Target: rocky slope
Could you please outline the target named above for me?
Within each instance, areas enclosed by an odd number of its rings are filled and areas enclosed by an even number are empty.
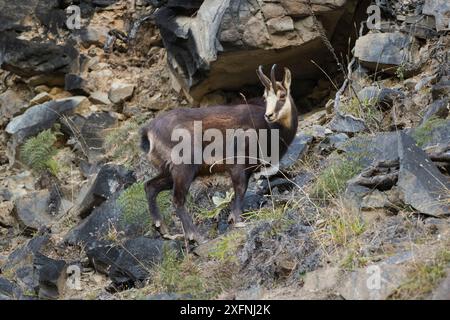
[[[381,22],[375,29],[366,27],[366,10],[371,1],[344,0],[278,1],[269,0],[141,1],[108,1],[0,0],[0,285],[0,299],[225,299],[449,299],[450,267],[450,99],[450,8],[445,0],[376,1],[381,11]],[[278,173],[268,179],[252,180],[246,196],[245,228],[231,230],[226,221],[231,188],[227,177],[217,176],[197,180],[189,192],[189,209],[209,242],[194,248],[178,240],[163,240],[152,229],[142,182],[153,174],[138,146],[139,127],[162,110],[236,102],[262,95],[254,70],[258,64],[269,65],[275,63],[289,67],[296,77],[292,88],[301,116],[298,133]],[[163,192],[157,199],[173,234],[181,233],[181,225],[172,213],[170,192]],[[78,7],[81,13],[80,28],[72,28],[70,22]]]

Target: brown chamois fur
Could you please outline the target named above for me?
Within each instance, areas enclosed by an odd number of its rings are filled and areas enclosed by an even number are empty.
[[[164,224],[156,202],[156,198],[159,192],[173,188],[173,202],[176,212],[182,223],[185,237],[190,240],[202,241],[202,237],[197,231],[185,207],[185,200],[191,184],[196,177],[202,175],[208,175],[218,172],[229,172],[232,181],[235,196],[231,206],[230,222],[239,223],[241,219],[244,197],[251,174],[261,168],[261,163],[258,159],[257,164],[246,158],[244,164],[238,164],[236,158],[233,164],[222,163],[211,165],[214,161],[223,160],[223,156],[209,160],[202,157],[201,164],[188,163],[176,164],[171,160],[171,150],[180,141],[172,141],[172,131],[178,128],[186,129],[193,135],[194,121],[201,121],[202,127],[202,135],[205,130],[213,128],[219,130],[225,138],[227,129],[256,129],[259,144],[259,129],[266,129],[270,135],[271,130],[279,129],[278,151],[280,160],[295,136],[298,124],[297,110],[290,94],[291,75],[289,70],[285,69],[284,82],[275,81],[275,64],[271,72],[271,79],[264,75],[260,66],[257,73],[265,88],[264,98],[267,106],[243,104],[231,106],[213,106],[205,108],[192,108],[176,109],[163,113],[142,128],[142,147],[147,154],[149,161],[159,172],[157,176],[144,184],[148,200],[150,212],[155,226],[165,236],[169,232]],[[245,140],[245,155],[248,156],[249,140]],[[210,142],[201,141],[201,152]],[[223,142],[224,151],[227,142],[224,137]],[[234,138],[231,143],[236,144]],[[191,154],[191,160],[195,157]]]

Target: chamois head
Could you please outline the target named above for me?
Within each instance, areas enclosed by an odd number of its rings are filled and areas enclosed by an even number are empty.
[[[276,80],[275,74],[276,64],[274,64],[271,70],[270,79],[263,73],[261,64],[257,70],[257,74],[265,89],[264,96],[266,104],[265,120],[269,123],[279,123],[287,127],[291,125],[291,114],[293,106],[293,101],[290,94],[291,78],[291,73],[288,68],[284,68],[284,78],[282,82]]]

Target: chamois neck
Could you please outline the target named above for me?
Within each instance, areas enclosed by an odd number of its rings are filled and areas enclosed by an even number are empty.
[[[289,107],[290,109],[287,117],[280,124],[281,136],[286,143],[290,144],[294,137],[297,131],[298,125],[298,114],[297,109],[294,102],[292,98],[290,96],[290,100]]]

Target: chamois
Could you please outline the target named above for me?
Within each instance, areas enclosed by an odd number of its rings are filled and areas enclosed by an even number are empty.
[[[277,81],[275,75],[276,65],[272,65],[270,80],[263,72],[261,65],[256,71],[259,78],[265,89],[264,94],[265,106],[246,104],[242,104],[230,106],[221,105],[204,108],[193,108],[173,109],[158,116],[142,128],[141,135],[141,147],[147,154],[148,160],[160,173],[145,183],[145,189],[154,226],[163,236],[168,235],[168,230],[164,223],[155,199],[159,192],[173,188],[173,202],[176,212],[182,223],[185,239],[202,243],[203,238],[199,233],[185,207],[186,197],[192,182],[197,176],[208,175],[218,172],[228,172],[231,178],[234,190],[234,196],[228,221],[232,223],[240,223],[243,210],[243,201],[251,174],[259,169],[263,163],[259,158],[256,165],[250,159],[246,159],[244,163],[238,161],[236,156],[231,163],[226,162],[224,157],[219,157],[224,161],[208,161],[202,157],[202,162],[174,163],[171,152],[178,142],[173,140],[172,134],[174,130],[182,128],[192,135],[194,130],[194,122],[201,121],[202,130],[213,129],[225,136],[228,129],[251,129],[257,132],[258,145],[261,141],[259,132],[264,128],[269,134],[276,128],[278,133],[276,142],[280,159],[294,138],[298,127],[298,114],[290,93],[291,79],[291,72],[285,67],[283,81]],[[193,149],[188,156],[192,159],[195,151],[200,151],[202,155],[207,144],[203,141],[198,145],[193,144]],[[227,146],[236,150],[236,140],[222,142],[225,150]],[[250,146],[250,139],[245,139],[244,146],[247,153]]]

